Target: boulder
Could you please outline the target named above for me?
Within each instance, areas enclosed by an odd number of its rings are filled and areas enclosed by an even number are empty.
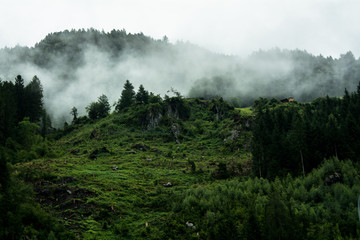
[[[166,182],[168,183],[162,185],[165,187],[172,187],[173,186],[171,182]]]
[[[335,172],[328,174],[325,178],[325,184],[327,185],[331,185],[338,182],[342,182],[342,177],[341,173]]]

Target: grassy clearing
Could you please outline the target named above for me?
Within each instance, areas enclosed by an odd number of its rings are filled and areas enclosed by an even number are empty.
[[[121,123],[121,115],[113,114],[92,124],[87,124],[78,127],[63,137],[53,143],[52,150],[57,154],[57,158],[44,158],[17,165],[17,170],[21,174],[27,173],[26,179],[34,184],[37,195],[37,200],[44,208],[55,216],[80,238],[87,239],[113,239],[156,238],[160,236],[168,215],[171,211],[173,200],[178,198],[184,191],[194,186],[203,185],[216,180],[220,175],[218,168],[220,162],[225,162],[230,175],[245,174],[238,169],[246,169],[251,156],[247,148],[252,135],[232,120],[227,118],[220,121],[209,120],[209,113],[198,111],[189,121],[180,122],[182,134],[178,143],[174,141],[169,127],[164,126],[149,130]],[[249,116],[249,110],[239,112],[245,117]],[[236,141],[229,138],[234,134],[236,128]]]
[[[236,108],[236,110],[240,111],[241,114],[247,116],[253,116],[254,114],[252,107],[245,107],[243,108]]]

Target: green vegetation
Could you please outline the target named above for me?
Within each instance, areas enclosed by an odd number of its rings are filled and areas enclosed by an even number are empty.
[[[107,98],[104,94],[99,97],[97,102],[92,102],[86,109],[88,113],[90,119],[94,120],[96,119],[103,118],[109,115],[110,111],[111,108]],[[73,121],[76,121],[77,115],[77,111],[74,110],[77,110],[73,108],[71,112],[71,113],[73,116]]]
[[[183,98],[179,92],[172,90],[173,96],[158,97],[141,87],[125,110],[94,118],[78,117],[76,109],[72,108],[73,123],[58,131],[46,135],[51,140],[43,142],[37,125],[26,118],[17,124],[17,138],[8,138],[1,155],[1,236],[6,238],[73,239],[277,239],[354,239],[360,237],[358,232],[357,199],[360,193],[359,175],[360,169],[357,159],[357,140],[345,145],[339,134],[349,127],[347,123],[351,118],[353,135],[357,128],[359,93],[345,94],[343,99],[318,99],[310,104],[281,103],[277,100],[258,99],[253,108],[235,108],[221,98],[208,100]],[[302,130],[306,126],[319,126],[318,136],[328,148],[320,148],[308,133],[313,130]],[[42,152],[36,149],[43,144],[47,148]],[[346,146],[349,151],[340,151],[341,146]],[[98,103],[106,102],[103,94]],[[338,116],[347,115],[343,122]],[[326,156],[329,160],[322,161]]]
[[[350,160],[342,162],[335,158],[324,162],[320,168],[314,170],[305,177],[293,178],[289,175],[282,179],[277,178],[273,181],[256,178],[247,178],[233,179],[229,181],[217,181],[207,185],[199,184],[195,185],[183,192],[172,205],[172,213],[168,216],[164,238],[191,239],[344,239],[352,238],[356,240],[359,236],[357,230],[360,225],[358,220],[356,203],[360,190],[360,186],[357,177],[359,170]],[[194,224],[191,227],[183,222]]]
[[[271,100],[261,99],[255,102],[256,106],[256,118],[254,124],[253,134],[254,138],[252,143],[254,159],[253,169],[257,176],[273,179],[277,176],[285,176],[289,173],[294,175],[305,174],[320,165],[323,160],[334,156],[343,159],[351,159],[356,162],[359,162],[360,148],[358,137],[360,134],[360,91],[350,94],[346,90],[343,99],[333,98],[320,98],[315,100],[311,103],[304,104],[292,103],[282,103]]]
[[[115,109],[118,111],[123,110],[124,110],[134,104],[135,100],[135,93],[133,85],[131,84],[129,80],[126,80],[125,85],[124,83],[124,88],[121,94],[121,97],[118,102]],[[141,98],[140,95],[143,94],[139,92],[139,98]]]
[[[161,114],[163,119],[159,120],[158,126],[143,124],[138,120],[140,112],[150,108],[154,104],[149,102],[149,106],[136,104],[123,114],[115,113],[92,124],[74,124],[72,131],[61,138],[55,143],[52,150],[60,155],[56,158],[42,158],[16,167],[20,174],[25,176],[25,180],[35,182],[40,186],[47,182],[44,187],[39,187],[37,200],[42,202],[45,209],[65,220],[64,224],[77,234],[81,234],[84,238],[103,238],[114,239],[118,236],[132,238],[161,238],[164,233],[164,221],[171,210],[173,202],[171,199],[177,197],[188,188],[196,184],[211,182],[218,179],[244,175],[240,169],[246,169],[246,163],[250,154],[241,147],[249,143],[250,133],[245,129],[241,138],[223,140],[232,135],[233,128],[242,129],[238,124],[248,119],[238,116],[237,122],[230,118],[215,122],[216,114],[210,110],[217,102],[198,100],[187,101],[178,95],[173,97],[168,97],[159,104],[164,110]],[[187,116],[188,120],[183,122],[180,116]],[[33,168],[41,172],[31,173]],[[187,109],[184,113],[176,108]],[[191,111],[194,115],[188,116]]]
[[[282,103],[272,100],[260,99],[256,102],[255,111],[234,108],[221,98],[209,100],[185,99],[175,90],[173,97],[157,98],[156,104],[152,99],[154,94],[149,94],[149,101],[134,101],[125,112],[116,112],[92,122],[77,120],[62,131],[57,133],[51,148],[54,156],[47,156],[15,165],[12,175],[32,184],[36,193],[35,199],[51,217],[40,211],[36,214],[45,214],[45,219],[57,219],[69,233],[56,226],[40,231],[31,225],[31,234],[26,226],[19,236],[54,236],[61,239],[72,234],[82,239],[279,239],[354,239],[359,237],[357,229],[360,225],[357,214],[357,199],[360,192],[360,185],[357,179],[360,171],[357,161],[343,160],[334,157],[306,169],[306,175],[302,177],[296,152],[293,164],[298,167],[291,172],[285,163],[271,163],[281,158],[280,152],[268,166],[279,168],[262,168],[262,174],[270,180],[250,176],[258,174],[258,166],[252,162],[251,146],[252,142],[255,162],[257,137],[267,137],[265,128],[259,136],[257,130],[263,122],[262,115],[273,116],[282,116],[283,124],[295,122],[290,127],[298,126],[296,115],[304,117],[309,105],[317,119],[326,101],[339,110],[348,97],[350,106],[358,97],[357,92],[341,100],[319,99],[310,104]],[[31,140],[26,140],[32,125],[28,122],[21,122],[18,126],[27,125],[22,138],[32,146]],[[295,152],[299,146],[296,130],[288,129],[288,133],[292,136]],[[272,154],[272,149],[264,143],[263,148]],[[2,181],[2,186],[9,186],[6,176]],[[22,191],[31,201],[31,192]],[[22,213],[17,213],[23,224],[27,223],[22,217]],[[270,120],[266,123],[279,123],[279,120]],[[5,231],[12,231],[5,222]],[[269,130],[280,128],[269,125]]]
[[[251,156],[249,149],[251,134],[245,123],[251,118],[242,115],[222,99],[205,100],[195,99],[188,100],[182,97],[179,92],[172,90],[173,96],[167,96],[163,99],[153,94],[148,94],[148,101],[134,101],[125,111],[115,112],[102,118],[78,117],[76,108],[69,111],[73,118],[73,123],[58,131],[47,134],[48,140],[43,141],[39,134],[38,126],[27,119],[18,123],[18,138],[6,140],[21,148],[8,148],[9,144],[5,146],[7,163],[23,162],[12,167],[11,176],[32,185],[35,191],[35,201],[47,212],[70,232],[81,238],[115,239],[119,237],[130,238],[161,238],[164,234],[164,221],[172,211],[173,200],[179,198],[184,191],[195,184],[205,184],[220,179],[243,176],[249,172],[250,168],[248,162]],[[43,239],[46,234],[60,239],[65,234],[56,228],[45,229],[43,234],[36,226],[31,226],[31,232],[19,231],[16,238],[26,236]],[[37,148],[43,144],[46,148],[41,156],[37,154]],[[11,231],[5,224],[3,237],[11,236],[5,231]],[[30,202],[33,198],[30,189],[26,195]],[[21,213],[11,211],[18,219],[22,219]],[[28,222],[23,222],[25,230]],[[18,156],[15,162],[12,156]],[[4,198],[9,194],[5,191]],[[48,214],[46,219],[52,219]],[[139,90],[138,94],[146,90]]]
[[[360,226],[357,205],[360,188],[360,151],[360,83],[355,93],[345,92],[343,98],[319,98],[307,103],[280,101],[276,99],[258,98],[251,107],[241,108],[245,95],[225,99],[218,96],[236,86],[229,80],[224,88],[222,77],[198,80],[199,86],[209,81],[219,87],[206,86],[203,96],[200,89],[193,90],[200,98],[186,98],[173,88],[163,97],[148,91],[141,84],[136,93],[132,83],[127,80],[112,113],[108,98],[104,94],[86,108],[88,116],[79,116],[76,106],[66,111],[72,116],[71,124],[65,123],[63,129],[54,129],[44,108],[42,86],[36,75],[26,86],[20,74],[13,81],[0,81],[0,239],[360,239]],[[64,53],[69,58],[67,64],[81,64],[82,41],[95,43],[113,53],[115,59],[124,52],[123,46],[131,45],[141,57],[149,43],[155,49],[163,45],[169,46],[168,41],[155,41],[140,34],[132,35],[122,31],[114,31],[106,34],[91,30],[51,34],[34,48],[42,50],[34,54],[27,48],[24,58],[41,66],[53,65],[50,55]],[[311,73],[297,69],[294,79],[310,79],[324,74],[330,82],[334,80],[326,64],[347,67],[348,75],[341,80],[352,86],[359,66],[350,53],[338,60],[309,57],[317,62],[317,71]],[[297,51],[286,54],[299,57],[298,62],[310,56]],[[46,52],[43,58],[34,58],[42,51]],[[317,94],[311,92],[302,99],[311,98]],[[269,56],[261,52],[251,58]],[[64,37],[73,38],[69,46]]]

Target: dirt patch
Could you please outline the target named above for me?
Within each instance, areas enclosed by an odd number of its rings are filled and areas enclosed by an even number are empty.
[[[48,181],[44,181],[38,182],[34,185],[34,189],[36,193],[36,201],[42,205],[46,207],[50,207],[56,211],[65,221],[74,220],[79,220],[85,217],[89,216],[93,214],[96,207],[94,204],[88,204],[87,201],[88,198],[97,196],[97,194],[93,192],[83,188],[66,186],[68,183],[72,183],[76,181],[76,178],[72,177],[64,177],[52,182]]]
[[[76,181],[78,180],[74,177],[66,176],[68,177],[64,177],[60,178],[57,182],[56,180],[56,184],[64,184],[71,183]]]
[[[76,187],[69,187],[65,185],[58,185],[58,184],[47,186],[42,186],[42,184],[38,184],[35,188],[36,194],[37,192],[36,197],[39,201],[41,203],[46,203],[54,206],[66,201],[68,201],[74,199],[86,200],[89,197],[93,197],[97,195],[95,193],[85,189]]]

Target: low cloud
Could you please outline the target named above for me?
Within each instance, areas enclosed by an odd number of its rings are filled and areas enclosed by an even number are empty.
[[[319,56],[315,57],[303,51],[291,51],[276,49],[265,51],[259,51],[244,59],[234,56],[229,56],[212,53],[200,47],[187,43],[179,42],[175,44],[164,43],[144,45],[144,49],[135,49],[131,47],[125,47],[120,53],[92,44],[84,44],[80,50],[81,54],[76,55],[79,59],[71,60],[77,64],[69,64],[72,55],[51,54],[47,56],[48,67],[40,67],[31,61],[26,60],[27,53],[35,50],[26,48],[4,49],[0,52],[0,71],[3,80],[13,80],[17,74],[22,75],[26,82],[30,81],[34,75],[38,76],[44,86],[44,100],[47,111],[51,115],[54,125],[59,127],[66,121],[71,121],[70,109],[75,106],[81,116],[86,114],[85,107],[104,93],[107,96],[111,105],[119,99],[124,84],[127,79],[132,83],[137,91],[140,84],[153,93],[164,95],[169,89],[174,88],[187,97],[209,97],[218,95],[229,99],[237,96],[240,105],[250,105],[255,98],[262,97],[275,97],[279,98],[292,96],[301,101],[308,101],[319,96],[341,96],[345,87],[352,91],[356,85],[354,79],[360,74],[355,59],[351,54],[336,60]],[[344,81],[344,75],[352,73],[348,80]],[[160,40],[150,40],[155,43]],[[70,39],[62,39],[66,42]]]

